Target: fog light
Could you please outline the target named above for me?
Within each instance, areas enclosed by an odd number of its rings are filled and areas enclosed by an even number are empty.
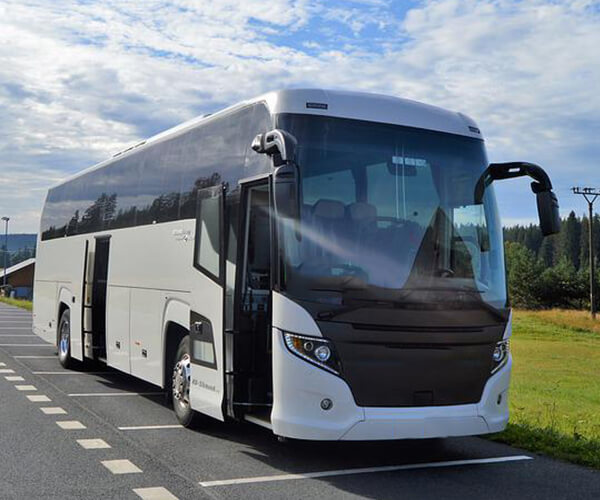
[[[333,404],[332,400],[328,398],[326,398],[321,401],[320,405],[323,410],[329,410],[332,408]]]
[[[316,349],[314,353],[317,359],[322,362],[326,362],[330,358],[331,354],[331,351],[329,347],[325,345],[321,345]]]

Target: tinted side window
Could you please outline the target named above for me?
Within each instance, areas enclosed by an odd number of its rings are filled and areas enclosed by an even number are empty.
[[[179,219],[180,181],[181,172],[180,155],[177,140],[170,140],[152,146],[144,152],[144,157],[142,161],[138,186],[137,209],[137,225],[171,221]]]
[[[274,128],[272,122],[270,114],[264,104],[260,103],[249,108],[241,121],[240,138],[245,157],[243,177],[248,177],[271,171],[271,162],[268,156],[264,154],[260,154],[251,149],[251,143],[257,134],[267,132]]]
[[[64,236],[65,232],[65,219],[64,214],[61,213],[61,200],[63,197],[64,189],[62,185],[49,190],[44,208],[41,225],[42,237],[43,240],[51,239]]]
[[[113,229],[129,227],[136,225],[136,216],[137,190],[139,179],[139,166],[142,158],[142,154],[135,154],[124,158],[106,167],[106,193],[117,195],[116,196],[114,211],[108,214],[104,217],[105,223],[105,229]]]
[[[82,187],[81,194],[83,211],[77,227],[77,233],[80,234],[101,231],[104,229],[104,221],[112,219],[116,210],[116,193],[107,194],[107,176],[105,168],[100,168],[89,173],[81,177]]]
[[[218,187],[205,189],[198,192],[198,208],[195,264],[210,275],[216,280],[220,280],[221,230],[222,205],[223,201],[222,196],[223,191],[221,186],[216,186]]]

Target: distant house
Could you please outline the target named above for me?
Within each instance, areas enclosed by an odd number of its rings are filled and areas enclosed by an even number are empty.
[[[32,299],[34,276],[35,258],[30,258],[17,264],[7,268],[6,271],[7,283],[14,294],[15,298]],[[0,268],[0,286],[2,286],[4,282],[4,270]]]

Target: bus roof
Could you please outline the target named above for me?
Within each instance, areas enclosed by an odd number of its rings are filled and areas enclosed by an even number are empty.
[[[110,163],[116,158],[134,151],[141,147],[178,135],[207,121],[216,119],[240,108],[259,102],[265,103],[271,115],[286,113],[308,114],[352,119],[407,126],[483,139],[479,129],[474,121],[464,114],[411,100],[392,96],[362,92],[320,89],[284,89],[266,93],[251,99],[243,101],[212,114],[202,115],[175,126],[127,148],[100,162],[76,173],[50,187],[50,189]]]
[[[411,100],[387,95],[352,91],[317,89],[284,89],[266,93],[254,98],[235,104],[216,113],[197,117],[151,137],[145,142],[152,142],[192,127],[208,119],[214,118],[238,108],[258,102],[264,102],[272,115],[282,113],[294,113],[319,115],[401,125],[479,138],[483,138],[475,122],[467,115]]]

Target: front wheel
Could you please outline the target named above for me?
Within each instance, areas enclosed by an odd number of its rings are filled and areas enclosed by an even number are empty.
[[[192,409],[190,401],[191,371],[191,361],[189,345],[190,343],[189,336],[185,336],[181,341],[176,352],[172,373],[172,388],[171,390],[173,407],[179,423],[185,427],[194,427],[201,419],[201,415]]]
[[[73,362],[71,357],[70,348],[70,309],[65,309],[61,316],[59,323],[57,340],[58,356],[59,361],[62,366],[67,369],[72,367]]]

